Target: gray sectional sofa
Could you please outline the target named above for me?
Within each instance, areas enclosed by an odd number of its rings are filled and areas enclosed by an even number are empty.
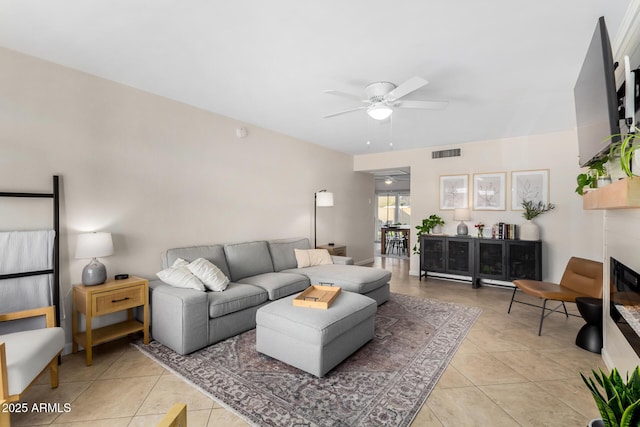
[[[308,238],[261,241],[168,249],[163,255],[163,268],[170,267],[178,257],[190,262],[202,257],[216,265],[231,281],[223,292],[203,292],[197,290],[173,287],[159,280],[150,280],[151,325],[153,338],[181,354],[186,354],[256,327],[256,310],[270,302],[302,291],[312,284],[328,282],[340,287],[345,291],[355,292],[371,297],[380,305],[388,299],[391,273],[385,270],[353,265],[352,258],[333,256],[333,264],[298,268],[294,249],[310,249]]]

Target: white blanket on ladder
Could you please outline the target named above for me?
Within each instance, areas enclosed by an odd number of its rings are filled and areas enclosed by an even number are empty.
[[[39,230],[37,231],[20,231],[0,232],[0,274],[6,274],[53,269],[53,254],[55,231],[51,230]],[[53,274],[0,280],[0,312],[10,312],[58,304],[53,302]],[[0,329],[0,333],[8,333],[8,326],[2,325]]]

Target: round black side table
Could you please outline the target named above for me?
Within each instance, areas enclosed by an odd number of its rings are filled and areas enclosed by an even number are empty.
[[[603,338],[602,327],[603,319],[602,317],[603,303],[602,299],[587,297],[578,297],[575,302],[580,313],[587,324],[582,327],[578,333],[576,339],[576,345],[591,352],[600,354],[603,346]]]

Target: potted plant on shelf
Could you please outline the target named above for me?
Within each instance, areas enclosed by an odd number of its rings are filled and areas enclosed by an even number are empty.
[[[580,374],[583,381],[589,389],[597,405],[602,418],[590,421],[589,426],[605,426],[609,427],[634,426],[640,425],[640,368],[636,367],[631,376],[626,382],[622,379],[616,368],[613,368],[608,377],[601,369],[599,373],[592,370],[594,378],[586,378],[581,372]],[[600,388],[604,391],[604,395],[601,393]]]
[[[419,248],[420,236],[424,234],[430,234],[438,227],[440,227],[445,224],[442,218],[437,215],[433,214],[428,217],[422,220],[422,224],[415,227],[418,230],[417,235],[417,239],[413,249],[413,254],[419,254],[420,252]]]
[[[614,158],[619,158],[620,167],[627,177],[632,177],[638,175],[633,173],[632,167],[632,163],[635,151],[640,147],[640,145],[634,145],[635,141],[640,139],[639,129],[632,127],[631,131],[627,134],[619,141],[613,143],[610,148],[609,157]]]
[[[537,224],[531,221],[535,218],[544,213],[554,209],[556,206],[550,203],[544,204],[541,200],[536,203],[530,200],[523,200],[521,204],[524,210],[523,215],[526,221],[525,223],[520,226],[520,240],[540,240],[540,230]]]
[[[584,195],[585,188],[597,188],[611,182],[611,179],[608,173],[606,166],[610,156],[604,156],[604,157],[591,163],[587,172],[579,174],[576,179],[577,185],[575,192],[580,195]]]

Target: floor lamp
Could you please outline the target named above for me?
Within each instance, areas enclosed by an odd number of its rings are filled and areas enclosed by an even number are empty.
[[[317,245],[317,207],[330,207],[334,206],[333,193],[326,190],[321,190],[313,194],[314,196],[314,249]]]

